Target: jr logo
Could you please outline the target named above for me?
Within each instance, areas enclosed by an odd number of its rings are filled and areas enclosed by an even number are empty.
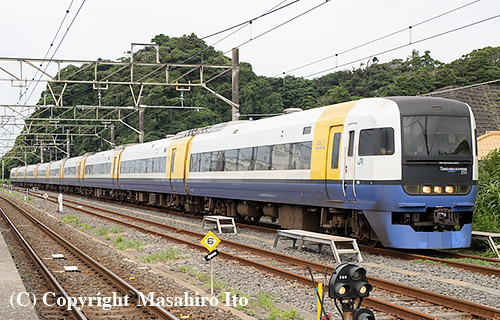
[[[359,158],[357,162],[358,167],[360,165],[364,165],[364,159],[363,158]]]

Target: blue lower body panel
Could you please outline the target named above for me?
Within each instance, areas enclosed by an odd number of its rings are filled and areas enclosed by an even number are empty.
[[[341,183],[328,184],[330,199],[326,195],[324,181],[308,181],[238,180],[234,181],[222,180],[191,180],[187,182],[190,195],[234,199],[242,199],[266,202],[283,203],[308,206],[329,207],[362,211],[382,244],[387,247],[414,249],[428,249],[462,248],[470,246],[472,224],[464,224],[460,231],[443,231],[439,232],[415,231],[410,225],[392,224],[392,212],[425,212],[441,207],[450,208],[455,212],[472,213],[478,186],[473,186],[472,191],[466,195],[410,195],[404,192],[400,182],[392,182],[378,185],[376,182],[355,184],[355,198],[344,198]],[[352,188],[352,182],[347,184],[348,188]]]
[[[301,181],[288,181],[285,183],[280,183],[261,181],[218,181],[188,180],[188,189],[190,195],[222,198],[251,200],[255,201],[279,203],[291,203],[299,205],[320,206],[326,203],[324,181],[322,184],[314,183],[305,183]]]
[[[443,249],[462,248],[470,246],[471,238],[472,224],[464,224],[460,231],[424,232],[416,232],[410,225],[393,225],[391,222],[391,212],[364,212],[367,218],[382,244],[386,247],[410,249]]]

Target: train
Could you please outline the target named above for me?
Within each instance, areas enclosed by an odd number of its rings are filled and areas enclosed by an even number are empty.
[[[265,215],[284,228],[315,231],[357,238],[372,245],[379,243],[386,247],[409,249],[442,249],[470,247],[474,204],[477,193],[478,165],[475,119],[468,104],[453,100],[418,96],[404,97],[369,98],[306,110],[291,110],[282,115],[258,120],[233,121],[181,132],[157,141],[121,146],[114,149],[46,163],[41,163],[13,168],[9,174],[14,185],[47,189],[131,202],[178,208],[185,213],[222,215],[256,221]]]

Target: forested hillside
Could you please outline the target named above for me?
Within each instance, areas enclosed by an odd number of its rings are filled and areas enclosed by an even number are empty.
[[[362,64],[356,69],[335,72],[315,79],[307,79],[290,76],[282,78],[273,78],[255,75],[249,62],[240,62],[240,111],[241,115],[252,114],[271,114],[282,113],[285,108],[298,108],[307,109],[365,97],[424,94],[446,86],[455,85],[462,86],[500,78],[500,47],[488,47],[471,52],[451,63],[445,64],[433,59],[428,51],[421,53],[414,51],[409,57],[393,60],[387,63],[380,63],[376,57],[367,64]],[[231,107],[202,88],[196,88],[184,93],[183,106],[205,107],[201,110],[155,109],[145,109],[145,142],[163,138],[168,134],[174,134],[180,131],[231,120]],[[231,60],[193,35],[174,38],[161,34],[151,40],[160,45],[160,62],[197,64],[230,65]],[[145,105],[156,106],[180,106],[180,92],[174,87],[154,86],[145,86],[143,94]],[[98,105],[98,92],[89,84],[72,84],[64,90],[64,105]],[[113,106],[130,106],[134,104],[129,87],[116,85],[101,91],[101,104]],[[109,144],[96,138],[80,137],[73,140],[71,152],[73,156],[81,155],[87,152],[109,149]],[[213,81],[209,85],[212,89],[231,99],[231,77],[230,73]],[[116,145],[137,142],[137,134],[123,125],[115,129]],[[134,62],[153,62],[155,58],[154,48],[146,48],[134,54]],[[63,75],[75,73],[80,68],[70,65],[62,71]],[[121,66],[111,66],[107,69],[98,71],[104,75],[118,70]],[[126,118],[131,126],[137,127],[138,116]],[[87,80],[92,70],[85,70],[78,74]],[[188,74],[180,80],[187,82],[194,79],[194,75]],[[7,169],[21,163],[14,160],[6,163]],[[171,77],[180,77],[182,73],[172,70]],[[129,74],[123,71],[123,80],[126,81]],[[130,57],[123,57],[121,61],[129,61]],[[35,162],[36,157],[31,157],[28,162]],[[32,117],[39,115],[43,110],[39,110]],[[61,88],[54,87],[54,91],[58,92]],[[50,94],[48,88],[43,94]]]

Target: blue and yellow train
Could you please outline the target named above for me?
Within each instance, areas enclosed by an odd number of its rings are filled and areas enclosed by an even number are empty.
[[[474,117],[468,104],[451,100],[425,97],[389,97],[363,99],[255,121],[236,121],[183,132],[168,138],[147,143],[123,146],[112,150],[46,163],[37,164],[11,169],[11,179],[14,184],[27,187],[32,186],[133,202],[147,202],[167,207],[176,207],[195,214],[211,213],[257,220],[269,215],[285,228],[315,230],[381,242],[384,246],[398,248],[457,248],[470,246],[473,208],[477,192],[477,153]]]

